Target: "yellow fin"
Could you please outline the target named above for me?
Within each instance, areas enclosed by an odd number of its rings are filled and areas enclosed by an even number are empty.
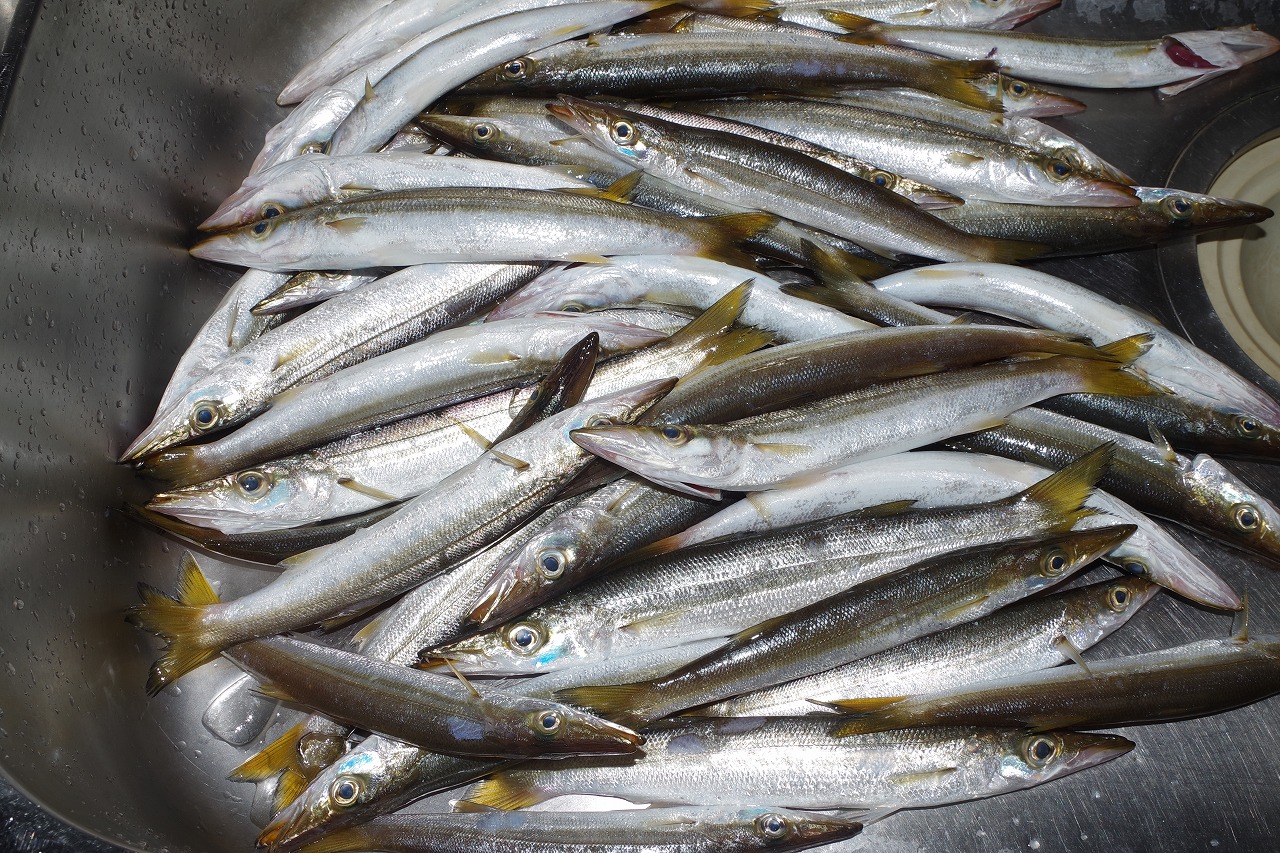
[[[306,789],[310,782],[308,777],[294,770],[285,770],[279,777],[273,799],[273,811],[279,812],[293,803]]]
[[[453,420],[453,424],[467,437],[471,440],[483,451],[488,451],[493,444],[488,439],[472,427],[461,421]]]
[[[287,729],[282,735],[230,772],[227,778],[239,782],[259,782],[270,778],[290,769],[300,769],[298,753],[299,745],[303,736],[306,732],[306,720]]]
[[[340,189],[343,193],[356,194],[361,195],[380,191],[377,188],[361,186],[356,184],[349,183],[341,186]]]
[[[647,631],[678,624],[684,616],[684,610],[672,609],[655,615],[639,619],[619,626],[619,630],[635,635],[641,635]]]
[[[990,599],[990,595],[985,594],[961,603],[942,611],[939,616],[947,620],[963,619],[968,614],[980,609]]]
[[[680,538],[677,534],[662,539],[631,551],[618,560],[618,564],[627,564],[667,554],[679,548]]]
[[[591,710],[611,720],[625,725],[642,724],[648,721],[644,710],[652,700],[652,682],[637,682],[628,684],[584,686],[557,690],[553,695],[555,700]]]
[[[522,471],[530,468],[530,463],[511,455],[503,453],[492,448],[488,451],[502,463],[507,465],[518,471]]]
[[[373,830],[365,826],[359,825],[327,832],[324,836],[306,844],[304,849],[309,853],[346,853],[353,851],[373,850],[377,848],[378,841]]]
[[[729,646],[736,647],[747,643],[759,636],[785,623],[793,614],[786,613],[751,626],[739,632],[732,637],[726,647],[716,650],[717,654],[723,651]]]
[[[365,226],[369,218],[364,216],[346,216],[325,221],[324,224],[328,227],[345,234],[353,233],[358,231]]]
[[[475,687],[461,672],[450,658],[444,657],[443,661],[451,672],[466,688],[475,699],[481,699],[481,694]]]
[[[487,364],[502,364],[519,361],[521,357],[519,355],[508,350],[503,352],[475,352],[469,358],[470,363],[482,365]]]
[[[999,72],[999,63],[988,60],[971,61],[963,60],[938,60],[932,64],[934,73],[930,75],[931,79],[920,86],[943,97],[974,107],[986,110],[1002,110],[1002,104],[999,86],[994,95],[988,92],[988,75]]]
[[[1151,347],[1154,337],[1151,333],[1141,333],[1098,347],[1098,349],[1113,359],[1123,364],[1128,364],[1147,352]]]
[[[292,697],[281,687],[275,684],[264,681],[255,686],[252,691],[266,698],[286,702],[293,702]]]
[[[947,160],[955,165],[963,167],[971,166],[984,161],[984,157],[967,152],[954,151],[947,155]]]
[[[752,279],[740,284],[721,297],[702,313],[670,337],[666,343],[672,348],[685,347],[724,333],[730,330],[739,317],[751,290]]]
[[[832,23],[844,30],[848,35],[839,39],[842,41],[859,44],[886,44],[883,32],[886,26],[878,21],[851,13],[830,9],[821,11],[822,16]]]
[[[772,332],[752,327],[730,329],[709,339],[704,344],[704,358],[688,375],[709,367],[721,364],[748,353],[753,352],[773,342],[774,336]]]
[[[179,576],[177,596],[172,597],[145,583],[139,584],[138,589],[143,602],[130,608],[126,618],[131,624],[164,638],[168,642],[162,656],[152,666],[147,683],[147,692],[154,696],[171,682],[216,657],[222,649],[218,644],[197,636],[205,608],[221,602],[200,569],[193,555],[189,552],[184,555]]]
[[[373,100],[375,96],[375,89],[369,77],[366,76],[365,80],[364,93],[362,99],[365,102],[369,102]]]
[[[295,360],[303,354],[310,351],[311,345],[305,342],[299,342],[290,349],[278,354],[272,369],[275,371]],[[288,392],[294,389],[287,389],[277,395],[275,399],[287,398]]]
[[[596,254],[576,254],[567,257],[566,260],[575,263],[597,264],[606,263],[610,260],[607,256]]]
[[[813,449],[811,445],[776,442],[755,442],[752,446],[764,452],[785,457],[791,457],[801,455],[809,452]]]
[[[906,786],[918,786],[935,784],[958,772],[958,767],[946,767],[930,771],[903,772],[889,775],[885,779],[894,784]]]
[[[1066,529],[1082,518],[1095,513],[1084,506],[1094,487],[1108,466],[1115,452],[1115,443],[1108,442],[1083,455],[1061,470],[1049,476],[1007,500],[1011,503],[1021,501],[1043,504],[1053,515],[1062,519],[1061,528]]]
[[[232,304],[227,330],[227,337],[226,342],[229,349],[236,349],[235,341],[234,337],[236,325],[241,305],[237,302]]]
[[[847,699],[820,702],[816,700],[808,700],[849,714],[862,714],[876,712],[888,706],[904,700],[908,696],[891,696],[889,697],[882,697]]]
[[[1080,386],[1079,390],[1088,393],[1122,396],[1156,396],[1166,394],[1166,390],[1153,384],[1132,371],[1125,369],[1125,364],[1091,360],[1068,359],[1078,367]]]
[[[372,619],[363,626],[351,637],[350,644],[352,648],[358,651],[362,650],[364,646],[380,628],[382,624],[382,614]]]
[[[336,481],[337,485],[366,496],[376,500],[387,502],[393,502],[401,500],[401,498],[371,486],[363,484],[351,477],[339,477]]]
[[[716,216],[702,217],[690,222],[711,226],[715,230],[700,239],[697,255],[747,268],[754,268],[755,260],[737,248],[738,244],[753,237],[778,224],[779,218],[769,213],[736,213]]]
[[[1241,607],[1234,619],[1232,640],[1243,643],[1249,640],[1249,610],[1248,595],[1246,591],[1241,597]]]
[[[615,181],[603,189],[598,189],[594,187],[564,188],[557,191],[564,193],[600,198],[625,204],[630,196],[646,173],[642,170],[636,170]]]
[[[1178,464],[1178,455],[1177,453],[1162,433],[1153,422],[1148,421],[1147,424],[1152,443],[1156,446],[1164,461],[1170,464]]]
[[[770,0],[717,0],[715,7],[715,14],[733,17],[753,17],[776,18],[778,14],[778,4]]]
[[[328,548],[326,544],[295,554],[280,561],[278,565],[291,569],[307,563],[316,558]]]
[[[547,795],[540,791],[520,786],[507,775],[501,773],[483,780],[476,784],[461,802],[502,810],[514,810],[528,807],[548,799]]]

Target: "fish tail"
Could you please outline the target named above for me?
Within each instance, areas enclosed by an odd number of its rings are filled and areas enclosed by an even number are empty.
[[[779,10],[778,5],[772,0],[717,0],[714,10],[716,14],[733,17],[756,17],[777,18]]]
[[[681,535],[676,534],[630,551],[616,562],[615,566],[626,565],[667,554],[681,547]]]
[[[819,703],[847,716],[832,729],[833,737],[842,737],[879,732],[902,727],[910,724],[899,720],[900,714],[896,714],[894,705],[909,697],[902,696],[837,700]]]
[[[703,361],[695,370],[718,365],[759,349],[773,342],[774,336],[771,332],[753,327],[746,327],[729,330],[706,341],[705,354]]]
[[[1009,499],[1011,503],[1028,502],[1043,505],[1052,517],[1066,520],[1063,528],[1068,528],[1079,520],[1094,513],[1084,505],[1113,458],[1115,450],[1115,442],[1107,442],[1081,456],[1061,470],[1049,476]]]
[[[1078,372],[1078,392],[1117,396],[1138,397],[1164,395],[1168,390],[1153,384],[1137,374],[1125,368],[1125,364],[1099,360],[1081,360],[1071,359]]]
[[[221,644],[212,644],[200,636],[201,619],[207,607],[221,602],[197,564],[193,555],[188,552],[183,559],[176,599],[145,583],[138,584],[143,603],[130,608],[126,618],[131,624],[162,637],[168,642],[163,654],[152,667],[147,683],[147,694],[155,695],[171,682],[216,657],[221,650]]]
[[[584,686],[558,690],[554,694],[555,700],[592,710],[614,722],[631,727],[642,726],[653,719],[652,706],[655,698],[651,689],[651,682],[638,682],[629,684]]]
[[[845,35],[840,36],[838,40],[848,43],[866,45],[881,45],[892,44],[887,38],[885,25],[881,22],[852,13],[835,10],[823,10],[821,14],[830,22],[846,31]]]
[[[272,807],[278,812],[293,803],[318,773],[319,767],[310,768],[301,760],[304,737],[332,737],[308,730],[306,720],[289,728],[277,739],[229,773],[228,779],[238,782],[261,782],[279,775]]]
[[[725,333],[731,329],[738,319],[750,294],[751,282],[746,281],[727,292],[702,313],[674,334],[669,340],[673,347],[681,347],[693,345],[708,338]]]
[[[225,472],[215,470],[202,459],[197,446],[188,446],[162,451],[146,458],[139,463],[138,468],[143,475],[166,481],[175,485],[188,485],[203,482]]]
[[[346,853],[353,851],[376,850],[379,841],[374,830],[367,826],[354,826],[330,832],[323,837],[300,848],[303,853]]]
[[[993,95],[989,92],[987,75],[999,71],[999,64],[989,60],[936,60],[931,78],[924,86],[936,94],[979,109],[1001,111],[1002,101],[999,92]]]
[[[1126,365],[1131,363],[1150,349],[1154,339],[1154,335],[1150,333],[1142,333],[1127,337],[1099,347],[1098,349],[1110,356],[1113,360]]]
[[[975,252],[979,259],[988,262],[1010,264],[1038,257],[1050,251],[1052,247],[1045,244],[1027,241],[986,237],[975,238],[974,244]]]
[[[1037,342],[1028,346],[1027,352],[1043,353],[1066,356],[1078,359],[1091,360],[1106,360],[1100,354],[1100,350],[1094,347],[1084,338],[1067,333],[1048,331],[1040,331],[1036,336]]]
[[[697,221],[710,227],[696,254],[700,256],[750,269],[755,268],[755,259],[737,247],[742,243],[777,225],[780,219],[772,214],[752,212],[700,217]]]
[[[537,789],[526,787],[513,780],[511,776],[501,773],[478,782],[459,803],[460,810],[473,810],[476,806],[506,811],[525,808],[548,799],[547,795]]]

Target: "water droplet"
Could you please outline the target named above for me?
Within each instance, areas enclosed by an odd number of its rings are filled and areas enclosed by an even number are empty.
[[[13,608],[18,611],[24,610],[25,605],[24,600],[15,598],[12,603]]]
[[[1039,850],[1041,847],[1041,843],[1039,839],[1032,839],[1028,844],[1029,849],[1034,850]]]

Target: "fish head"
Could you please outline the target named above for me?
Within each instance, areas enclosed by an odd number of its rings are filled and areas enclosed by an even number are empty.
[[[250,172],[257,173],[278,164],[310,154],[324,154],[334,131],[353,110],[363,94],[363,87],[334,85],[314,91],[297,107],[267,132],[263,146],[251,167]]]
[[[464,673],[482,673],[488,675],[513,676],[544,673],[572,665],[587,653],[589,644],[571,627],[579,621],[562,618],[544,608],[539,608],[514,621],[492,630],[433,649],[422,650],[419,655],[419,668],[433,668],[446,659]]]
[[[1074,166],[1065,160],[1028,151],[1012,165],[1008,176],[1015,191],[1023,193],[1023,200],[1035,203],[1041,199],[1051,199],[1053,204],[1075,206],[1102,207],[1132,207],[1140,204],[1135,190],[1129,186],[1101,178]],[[993,163],[992,168],[1002,168]]]
[[[1093,527],[1051,536],[1020,540],[1005,546],[1000,550],[1010,558],[1007,564],[1003,559],[995,562],[997,568],[1010,570],[1015,577],[1024,578],[1033,591],[1060,583],[1127,540],[1138,529],[1133,525],[1118,524],[1101,527]]]
[[[1264,221],[1274,215],[1273,211],[1263,206],[1232,199],[1219,198],[1180,190],[1163,188],[1138,188],[1138,194],[1144,207],[1154,212],[1171,228],[1194,230],[1240,226]]]
[[[321,214],[317,220],[313,213],[322,208],[309,208],[302,211],[286,212],[274,217],[259,219],[249,224],[207,237],[188,250],[192,256],[206,260],[257,268],[286,270],[314,253],[319,238],[325,229],[308,227],[309,223],[316,222],[334,229],[334,233],[349,233],[359,229],[364,223],[364,218],[345,216],[337,212]]]
[[[1238,540],[1239,546],[1280,559],[1280,510],[1269,500],[1211,457],[1202,453],[1193,459],[1188,469],[1183,472],[1184,479],[1198,503],[1210,505],[1216,519],[1226,519],[1230,535]],[[1223,524],[1216,525],[1220,530]]]
[[[1140,577],[1121,577],[1079,588],[1072,593],[1064,616],[1062,636],[1076,649],[1090,648],[1122,626],[1163,589],[1153,582]]]
[[[145,508],[205,527],[214,527],[227,534],[256,532],[267,529],[307,524],[325,517],[336,476],[324,466],[303,457],[297,461],[271,462],[197,484],[162,492],[152,497]]]
[[[460,116],[430,113],[420,115],[416,121],[430,135],[448,145],[492,159],[511,160],[517,153],[522,131],[527,135],[528,131],[513,123],[485,117]]]
[[[1073,114],[1086,110],[1086,105],[1082,102],[1040,87],[1026,81],[1000,74],[991,76],[987,87],[990,94],[1001,101],[1005,114],[1038,118]]]
[[[855,836],[862,830],[862,822],[840,816],[786,809],[754,807],[742,809],[731,815],[726,815],[724,824],[717,833],[722,849],[743,850],[802,849],[832,843]]]
[[[381,812],[378,806],[393,802],[413,788],[420,777],[416,772],[421,753],[417,748],[373,735],[350,752],[320,772],[294,801],[276,814],[258,836],[258,845],[272,851],[293,849],[331,831],[362,822]]]
[[[930,21],[930,25],[970,28],[993,29],[1011,29],[1060,4],[1062,0],[944,0],[937,5],[938,20]]]
[[[758,447],[728,428],[669,423],[658,426],[604,426],[579,429],[571,434],[573,441],[591,453],[653,481],[679,488],[678,484],[713,485],[714,481],[741,469],[745,457]]]
[[[244,392],[245,384],[225,380],[221,369],[216,369],[168,407],[158,411],[151,423],[125,450],[119,461],[128,462],[224,429],[247,418],[252,411],[253,403]]]
[[[1254,414],[1227,407],[1195,406],[1178,411],[1183,417],[1184,427],[1196,435],[1197,444],[1207,451],[1229,457],[1254,458],[1272,462],[1280,457],[1280,425],[1274,424]]]
[[[567,95],[561,95],[558,103],[548,105],[548,110],[557,118],[574,128],[597,147],[629,165],[633,169],[639,169],[667,178],[675,178],[684,171],[684,166],[673,153],[678,149],[663,128],[663,122],[616,106],[603,104]]]
[[[249,224],[257,220],[275,217],[285,212],[329,197],[331,189],[321,163],[329,158],[319,154],[309,154],[248,175],[243,182],[198,228],[205,231],[227,229]]]
[[[543,273],[506,299],[488,315],[487,320],[505,319],[543,311],[584,312],[621,305],[638,304],[644,300],[645,289],[615,263],[591,263],[565,267],[555,267]]]
[[[482,591],[469,618],[478,624],[506,621],[529,608],[523,602],[542,600],[576,576],[578,563],[585,554],[587,543],[583,542],[578,527],[569,525],[560,526],[554,523],[496,568],[491,579]]]
[[[664,340],[667,336],[657,331],[604,315],[575,312],[538,312],[530,316],[535,320],[544,320],[548,322],[533,322],[526,339],[529,353],[544,358],[557,358],[563,355],[567,348],[565,341],[566,333],[572,335],[575,343],[584,336],[593,332],[599,336],[599,350],[605,354],[616,354],[629,351]]]
[[[1005,790],[1014,790],[1041,784],[1112,760],[1131,751],[1136,744],[1120,736],[1062,731],[1051,731],[1027,733],[1008,731],[995,735],[1002,744],[995,785]]]
[[[530,743],[532,756],[618,755],[635,752],[645,738],[630,729],[580,709],[548,700],[529,697],[512,697],[512,709],[516,714],[494,714],[488,723],[496,731],[500,731],[514,742]]]

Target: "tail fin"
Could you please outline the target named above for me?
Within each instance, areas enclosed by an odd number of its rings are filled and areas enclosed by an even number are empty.
[[[1098,347],[1102,351],[1119,363],[1127,365],[1150,350],[1155,336],[1150,333],[1141,333]]]
[[[188,551],[183,560],[176,599],[145,583],[139,584],[139,591],[144,603],[131,607],[126,618],[131,624],[167,639],[167,645],[161,658],[152,667],[147,684],[147,693],[154,696],[173,681],[216,657],[221,650],[221,645],[212,645],[197,636],[205,607],[221,603],[197,564],[193,555]]]
[[[752,327],[732,329],[708,339],[705,343],[705,355],[703,360],[691,373],[726,362],[759,349],[772,342],[774,337],[771,332]]]
[[[1084,505],[1110,462],[1115,452],[1115,443],[1108,442],[1083,455],[1066,467],[1008,499],[1009,503],[1034,503],[1043,506],[1051,517],[1060,520],[1059,529],[1068,529],[1081,519],[1095,513]]]
[[[642,726],[652,721],[646,709],[651,698],[651,682],[637,682],[628,684],[587,686],[562,689],[554,693],[555,700],[592,710],[614,722],[631,727]]]
[[[1050,245],[1027,241],[988,237],[973,237],[973,243],[976,259],[988,262],[1010,264],[1039,257],[1052,250]]]
[[[1085,393],[1132,397],[1159,396],[1168,393],[1167,389],[1156,385],[1126,368],[1123,362],[1119,363],[1097,360],[1073,360],[1074,365],[1078,370],[1080,383],[1079,391]],[[1104,349],[1107,355],[1112,353]]]
[[[731,17],[776,17],[778,10],[777,4],[771,0],[714,0],[713,4],[704,1],[698,5],[704,11]]]
[[[739,244],[778,224],[779,217],[766,213],[736,213],[716,216],[701,217],[694,221],[711,227],[695,254],[750,269],[755,267],[755,259],[738,248]]]
[[[282,735],[228,774],[228,779],[239,782],[260,782],[279,775],[272,808],[278,812],[292,803],[318,774],[320,770],[340,757],[347,747],[345,737],[312,730],[305,719],[285,731]]]
[[[845,30],[846,34],[838,39],[849,43],[871,45],[882,45],[891,43],[885,38],[886,26],[881,22],[851,13],[828,9],[821,12],[826,19],[833,24]]]

